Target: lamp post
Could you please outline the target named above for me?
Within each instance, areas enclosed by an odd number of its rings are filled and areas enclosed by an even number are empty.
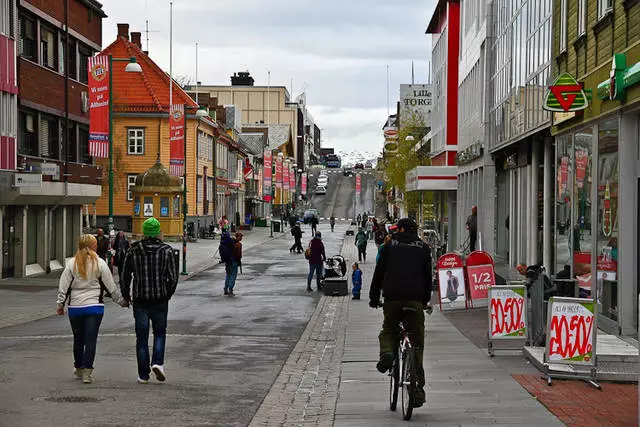
[[[142,73],[142,67],[137,62],[135,57],[125,58],[115,58],[111,55],[109,55],[109,88],[110,92],[109,97],[109,164],[108,181],[109,185],[108,214],[108,229],[109,235],[114,230],[113,211],[114,174],[113,171],[113,78],[113,62],[129,62],[125,68],[125,72],[138,73]]]

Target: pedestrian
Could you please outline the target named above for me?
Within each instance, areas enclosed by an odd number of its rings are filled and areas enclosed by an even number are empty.
[[[385,240],[385,238],[388,234],[385,224],[377,224],[374,233],[374,240],[375,244],[379,246],[383,244]]]
[[[352,273],[352,286],[353,284],[352,295],[353,295],[352,300],[360,300],[360,295],[362,286],[363,276],[362,272],[359,267],[359,265],[357,262],[352,265],[353,272]]]
[[[296,215],[295,214],[291,214],[289,218],[289,224],[292,230],[294,230],[293,229],[297,223],[298,219]]]
[[[221,231],[224,231],[229,229],[230,227],[229,222],[227,219],[226,215],[223,215],[219,222],[219,226]]]
[[[236,241],[231,236],[228,231],[224,231],[221,236],[221,239],[219,247],[219,253],[222,261],[225,265],[225,274],[224,295],[229,296],[234,296],[233,289],[237,275],[239,263],[236,257],[235,248]]]
[[[122,296],[114,281],[111,273],[106,262],[96,254],[97,240],[93,235],[85,234],[80,236],[78,243],[78,249],[74,257],[67,262],[64,270],[60,277],[57,298],[57,315],[64,315],[64,304],[68,302],[68,314],[73,334],[73,344],[74,374],[77,379],[82,379],[83,383],[88,384],[93,382],[92,374],[93,370],[99,329],[104,313],[102,281],[103,285],[116,303],[124,307],[128,306],[127,302]]]
[[[323,272],[323,264],[326,259],[325,248],[321,238],[322,238],[321,233],[317,232],[314,238],[310,241],[308,249],[305,252],[305,256],[309,262],[309,271],[307,283],[307,291],[312,291],[311,284],[312,279],[315,272],[316,278],[317,291],[322,290],[321,279]]]
[[[119,231],[115,238],[113,247],[115,251],[114,263],[118,270],[119,280],[121,283],[124,263],[125,257],[130,247],[130,244],[123,231]]]
[[[366,249],[368,241],[367,236],[361,227],[355,237],[355,245],[358,250],[358,258],[360,262],[366,262]]]
[[[477,206],[473,206],[471,210],[471,215],[467,219],[466,224],[468,231],[469,235],[470,247],[469,245],[470,252],[474,252],[476,250],[477,232],[478,232],[477,227]]]
[[[391,242],[385,245],[381,253],[379,262],[376,266],[369,294],[369,306],[376,309],[380,304],[381,291],[385,299],[383,307],[384,320],[382,329],[379,335],[380,351],[380,358],[376,366],[379,372],[385,373],[392,368],[399,332],[399,322],[404,319],[408,331],[414,339],[417,388],[413,407],[420,407],[425,403],[423,358],[424,342],[424,310],[431,310],[430,302],[432,285],[431,253],[428,245],[418,238],[417,223],[407,218],[403,218],[398,223],[398,231]],[[413,309],[407,312],[406,308]]]
[[[334,232],[335,223],[336,223],[335,217],[333,215],[330,217],[330,221],[331,231]]]
[[[363,215],[359,214],[357,216],[357,224],[361,224],[362,220],[362,216]]]
[[[166,380],[164,365],[168,309],[169,302],[176,290],[178,279],[178,263],[174,257],[172,247],[161,240],[161,224],[156,218],[152,217],[144,222],[142,227],[144,238],[132,244],[130,249],[125,258],[123,280],[120,285],[123,296],[128,302],[132,302],[135,322],[136,342],[136,351],[138,371],[138,383],[147,384],[152,370],[158,381],[162,382]],[[153,350],[150,367],[149,347],[148,343],[150,323],[153,331]]]
[[[365,214],[363,214],[363,218],[361,223],[360,226],[362,229],[366,231],[368,220],[368,216]]]
[[[240,232],[236,232],[235,235],[233,250],[234,265],[232,267],[233,271],[228,285],[228,293],[231,297],[235,296],[234,291],[235,283],[237,278],[238,270],[242,271],[242,255],[243,257],[242,244],[243,234]]]
[[[315,235],[317,232],[318,222],[319,222],[317,217],[314,215],[313,215],[310,220],[311,226],[312,235]]]
[[[104,230],[98,227],[96,235],[97,245],[97,249],[96,254],[97,252],[98,257],[106,261],[107,259],[107,254],[109,250],[110,243],[108,237],[104,235]]]
[[[295,250],[299,255],[303,250],[301,242],[303,231],[302,231],[299,223],[297,223],[292,227],[291,231],[292,235],[294,238],[294,243],[292,247],[290,249],[290,253],[294,253]]]
[[[387,234],[384,239],[383,241],[378,248],[377,254],[376,257],[376,265],[379,261],[380,257],[380,255],[385,245],[387,245],[392,239],[390,234]]]
[[[374,235],[373,229],[374,231],[374,225],[373,220],[369,220],[366,224],[367,239],[370,240],[372,240]]]

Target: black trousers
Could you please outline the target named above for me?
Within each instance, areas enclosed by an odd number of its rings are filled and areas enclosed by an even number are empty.
[[[304,251],[301,243],[301,239],[297,238],[295,238],[295,240],[294,244],[290,249],[290,251],[296,251],[299,253]]]

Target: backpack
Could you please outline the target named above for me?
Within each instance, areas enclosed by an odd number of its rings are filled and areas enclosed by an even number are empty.
[[[224,263],[232,262],[234,260],[233,253],[234,246],[234,242],[229,233],[224,232],[221,237],[221,241],[219,247],[219,252],[221,259]]]

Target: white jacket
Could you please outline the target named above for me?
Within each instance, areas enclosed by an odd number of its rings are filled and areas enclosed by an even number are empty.
[[[71,307],[83,307],[102,304],[101,297],[101,289],[99,280],[102,279],[103,284],[110,293],[112,298],[116,303],[121,304],[124,302],[120,290],[116,285],[112,275],[106,262],[102,259],[98,257],[98,267],[93,272],[91,269],[92,264],[90,260],[87,260],[87,267],[88,279],[84,279],[79,275],[75,265],[75,259],[69,260],[60,278],[57,299],[58,305],[63,305],[67,297],[67,292],[71,286],[70,298],[67,304]]]

